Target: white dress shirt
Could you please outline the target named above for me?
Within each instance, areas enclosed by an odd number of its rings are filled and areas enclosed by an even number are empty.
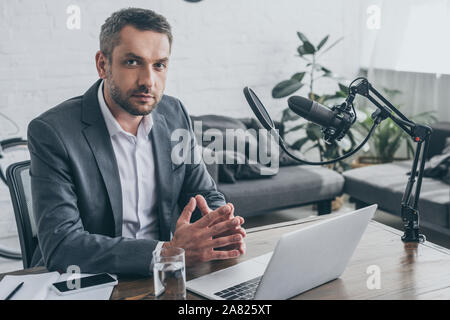
[[[152,144],[149,135],[153,125],[151,114],[144,116],[138,128],[137,136],[135,136],[123,130],[109,109],[104,98],[103,91],[103,87],[104,81],[99,85],[98,98],[100,106],[111,140],[118,166],[122,193],[123,214],[122,237],[141,239],[153,239],[157,240],[159,237],[159,225],[158,216],[156,208],[156,183],[154,158]],[[156,249],[160,248],[164,242],[159,242]]]

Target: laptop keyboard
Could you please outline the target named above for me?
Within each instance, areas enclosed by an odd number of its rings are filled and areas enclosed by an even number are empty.
[[[261,280],[262,276],[255,278],[218,292],[214,293],[215,295],[225,299],[226,300],[251,300],[254,296],[257,288]]]

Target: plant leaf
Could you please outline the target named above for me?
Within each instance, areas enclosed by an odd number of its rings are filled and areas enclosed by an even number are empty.
[[[389,97],[392,99],[396,96],[402,93],[400,90],[387,88],[385,87],[382,88],[382,89],[385,93]]]
[[[307,124],[308,123],[303,123],[305,124],[301,124],[293,127],[287,130],[285,130],[284,134],[285,132],[285,134],[299,130],[304,128]]]
[[[304,46],[305,45],[302,45],[298,47],[297,50],[300,56],[303,57],[303,56],[308,54]]]
[[[335,46],[345,38],[342,37],[340,38],[332,44],[320,54],[322,55],[329,51],[329,50]]]
[[[276,86],[272,91],[272,97],[275,98],[283,98],[288,96],[299,90],[299,89],[303,87],[303,84],[299,81],[295,79],[291,79],[282,82],[277,85]]]
[[[311,140],[316,141],[320,140],[322,137],[322,133],[321,129],[318,125],[312,124],[310,124],[306,130],[307,135]]]
[[[330,73],[325,73],[324,72],[323,77],[325,77],[337,80],[345,80],[345,78],[339,75],[332,72],[328,72]]]
[[[300,139],[295,142],[290,146],[292,149],[301,150],[302,146],[311,139],[307,138],[309,137],[304,137]]]
[[[329,35],[328,35],[323,39],[322,39],[317,47],[317,51],[319,51],[325,44],[328,40],[329,39]]]
[[[394,158],[395,154],[400,146],[402,139],[404,136],[402,131],[399,131],[398,133],[393,140],[389,142],[389,144],[385,150],[384,158],[383,160],[387,162],[391,162]]]
[[[323,100],[323,103],[327,102],[325,101],[333,100],[344,97],[346,97],[345,95],[339,94],[339,92],[334,93],[336,94],[330,95],[326,95],[322,96]]]
[[[344,95],[348,95],[349,93],[349,88],[345,85],[340,83],[338,84],[341,91],[342,92],[346,94]]]
[[[314,54],[316,52],[316,48],[311,43],[307,41],[308,42],[304,42],[303,46],[306,53],[307,54]]]
[[[297,34],[299,38],[303,43],[308,42],[309,42],[308,38],[302,33],[301,32],[297,32]]]
[[[326,102],[327,96],[328,95],[322,95],[317,101],[318,103],[323,104],[324,104],[325,100]]]
[[[283,122],[294,121],[300,119],[300,116],[299,116],[291,111],[289,108],[287,108],[283,110],[282,115],[281,122]],[[286,131],[285,134],[287,133]]]
[[[322,66],[321,67],[321,71],[322,71],[326,74],[331,74],[332,73],[331,70],[328,69]]]
[[[297,81],[301,82],[303,79],[306,73],[307,72],[300,72],[302,73],[297,73],[293,75],[291,79],[297,80]]]
[[[410,160],[414,155],[415,153],[415,149],[414,149],[412,141],[409,139],[405,140],[407,141],[407,155]]]

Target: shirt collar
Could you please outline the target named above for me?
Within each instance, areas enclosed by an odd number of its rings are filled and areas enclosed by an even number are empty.
[[[128,132],[124,131],[113,115],[108,107],[104,98],[103,91],[104,81],[102,81],[99,86],[98,93],[98,99],[101,111],[107,127],[110,137],[111,137],[121,132],[127,135],[131,135]],[[139,126],[138,132],[142,127],[146,136],[148,136],[153,126],[153,122],[151,114],[144,116]]]

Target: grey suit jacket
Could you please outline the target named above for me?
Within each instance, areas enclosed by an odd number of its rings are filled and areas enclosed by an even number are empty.
[[[82,96],[70,99],[44,113],[29,124],[28,131],[29,148],[31,157],[31,177],[33,208],[36,220],[38,241],[39,245],[33,256],[32,266],[44,265],[50,270],[65,270],[70,265],[78,265],[83,273],[109,272],[115,274],[132,274],[149,275],[152,255],[158,240],[131,239],[122,237],[122,199],[119,172],[112,145],[97,99],[99,80]],[[224,196],[217,191],[215,183],[207,171],[204,163],[194,164],[174,164],[171,160],[172,147],[179,142],[171,142],[171,132],[180,128],[189,130],[193,148],[195,141],[190,120],[184,107],[178,99],[164,95],[159,104],[152,114],[154,124],[150,134],[154,150],[157,186],[157,205],[160,234],[160,240],[169,242],[171,233],[175,231],[176,222],[183,208],[191,196],[202,193],[212,210],[225,204]],[[194,221],[201,216],[197,209],[193,216]]]

